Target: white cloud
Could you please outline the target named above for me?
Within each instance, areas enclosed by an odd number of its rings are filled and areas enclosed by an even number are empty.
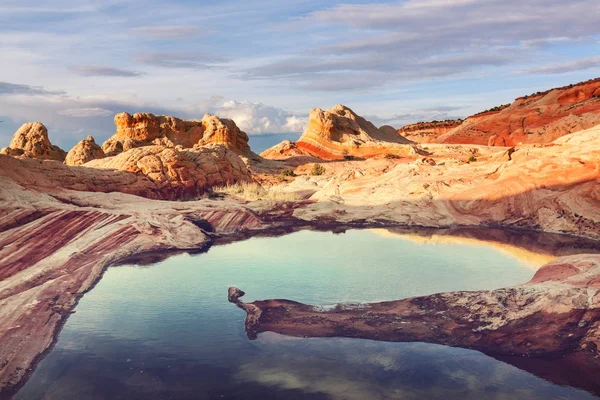
[[[358,4],[339,4],[307,14],[298,26],[301,31],[305,25],[312,31],[344,29],[344,35],[332,35],[330,40],[317,46],[307,47],[274,61],[245,68],[239,76],[244,79],[253,80],[288,82],[294,87],[315,91],[365,90],[392,84],[455,77],[469,78],[473,71],[491,71],[539,58],[539,52],[554,46],[590,40],[600,34],[597,0],[581,0],[574,2],[559,0],[466,0],[454,1],[432,0],[411,0],[403,2]]]
[[[87,65],[82,65],[80,66],[74,66],[69,68],[70,70],[79,75],[87,77],[95,76],[114,77],[134,77],[144,75],[140,72],[103,66]]]
[[[138,27],[130,29],[130,32],[137,36],[140,36],[146,39],[173,40],[180,39],[186,39],[196,37],[200,35],[200,31],[196,26],[188,25],[167,25],[163,26],[150,26]]]
[[[58,112],[58,114],[65,116],[78,118],[85,117],[94,117],[107,116],[111,116],[115,114],[113,111],[106,109],[98,107],[90,107],[88,108],[78,108],[66,109]]]
[[[595,68],[600,68],[600,57],[591,57],[568,62],[534,67],[518,70],[517,73],[534,74],[559,74]]]
[[[248,101],[234,101],[236,100],[223,101],[218,98],[214,98],[216,103],[209,107],[211,113],[224,118],[229,118],[235,121],[240,128],[249,134],[278,133],[298,133],[303,131],[307,121],[307,116],[297,115],[279,108],[259,103]]]

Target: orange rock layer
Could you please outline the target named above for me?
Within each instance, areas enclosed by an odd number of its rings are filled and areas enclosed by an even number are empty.
[[[460,144],[477,144],[495,146],[514,146],[520,143],[529,144],[542,144],[549,143],[564,135],[592,127],[600,123],[600,78],[516,99],[510,106],[494,111],[477,114],[468,118],[460,125],[435,139],[435,143]]]
[[[264,151],[261,155],[266,158],[276,159],[289,157],[293,155],[306,155],[326,159],[342,159],[350,157],[370,157],[388,152],[386,147],[395,145],[412,143],[388,127],[377,128],[370,122],[359,116],[350,109],[342,105],[338,105],[326,111],[317,108],[311,110],[307,127],[298,141],[293,145],[289,142],[282,143]]]

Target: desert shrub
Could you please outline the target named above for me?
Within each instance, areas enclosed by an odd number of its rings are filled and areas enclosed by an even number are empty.
[[[292,169],[285,169],[280,172],[280,176],[285,177],[295,177],[296,175]]]
[[[478,159],[474,156],[471,156],[468,161],[471,162],[476,162],[477,160]]]
[[[325,169],[322,165],[318,164],[314,164],[312,169],[311,171],[311,175],[316,176],[324,175]]]
[[[244,200],[250,201],[265,200],[277,202],[292,201],[298,200],[298,196],[294,193],[289,192],[285,192],[276,186],[272,187],[264,187],[254,182],[241,182],[221,187],[213,188],[212,192],[217,194],[228,195]]]

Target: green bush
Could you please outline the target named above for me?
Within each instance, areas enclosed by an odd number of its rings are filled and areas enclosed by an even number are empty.
[[[311,175],[316,176],[324,175],[325,169],[322,165],[318,164],[314,164],[312,169],[311,171]]]
[[[471,156],[468,161],[470,162],[468,163],[472,162],[476,162],[477,160],[478,159],[474,156]]]

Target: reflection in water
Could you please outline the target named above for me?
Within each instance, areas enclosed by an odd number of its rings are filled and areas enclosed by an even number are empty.
[[[225,294],[229,286],[243,287],[248,301],[259,298],[291,298],[307,303],[329,305],[338,302],[372,302],[454,290],[491,289],[521,283],[530,279],[534,272],[527,262],[508,256],[495,248],[470,242],[448,243],[420,243],[381,235],[377,232],[352,230],[342,234],[304,231],[277,238],[258,238],[210,249],[206,254],[173,256],[152,267],[125,266],[110,268],[93,291],[85,295],[63,329],[55,347],[40,364],[30,380],[17,395],[18,399],[115,398],[320,398],[353,399],[378,398],[542,399],[549,398],[582,399],[594,397],[580,390],[555,385],[512,366],[474,351],[420,343],[390,343],[348,339],[297,339],[270,333],[261,334],[256,342],[247,340],[244,330],[244,313],[227,302]],[[513,245],[524,237],[506,240],[511,235],[479,232],[477,236],[491,235]],[[410,235],[426,236],[432,233],[416,233],[411,229]],[[567,251],[564,246],[546,245],[562,251]],[[549,239],[537,238],[538,243],[552,243]]]

